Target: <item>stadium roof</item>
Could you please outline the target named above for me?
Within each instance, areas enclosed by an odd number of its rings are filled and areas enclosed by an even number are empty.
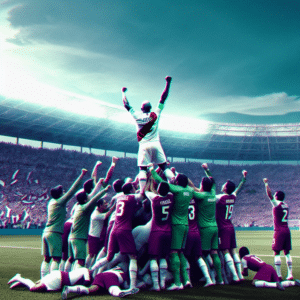
[[[15,137],[71,145],[132,153],[136,153],[138,148],[135,125],[122,119],[129,114],[119,107],[103,106],[105,113],[101,112],[101,117],[85,116],[67,112],[54,107],[44,107],[21,101],[7,99],[0,101],[0,121],[1,127],[0,134]],[[205,134],[186,133],[164,130],[160,130],[161,141],[167,156],[176,157],[206,159],[255,161],[270,161],[299,160],[299,146],[300,124],[278,124],[268,125],[209,123]]]

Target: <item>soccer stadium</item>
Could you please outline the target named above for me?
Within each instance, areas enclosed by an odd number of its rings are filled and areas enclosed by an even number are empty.
[[[111,299],[118,297],[126,299],[151,300],[203,299],[207,300],[300,299],[300,209],[299,202],[300,172],[300,114],[299,1],[228,1],[218,0],[126,1],[116,0],[102,1],[2,0],[0,4],[0,284],[0,299]]]
[[[2,141],[1,146],[1,207],[1,249],[3,260],[2,292],[6,299],[12,295],[16,297],[40,299],[41,294],[31,293],[22,288],[10,290],[6,283],[16,272],[38,281],[41,261],[41,234],[47,219],[47,206],[50,188],[60,184],[66,187],[70,186],[82,168],[86,168],[90,173],[96,161],[102,161],[101,170],[104,176],[114,154],[119,157],[112,179],[130,177],[134,178],[137,174],[136,157],[137,145],[134,125],[129,123],[124,127],[127,119],[123,108],[103,106],[102,110],[107,113],[101,118],[93,118],[70,113],[62,110],[47,108],[18,101],[7,99],[1,102],[1,112],[0,116]],[[248,178],[236,202],[232,221],[237,229],[237,240],[239,246],[247,245],[255,254],[260,255],[269,263],[273,263],[271,248],[272,236],[272,222],[271,205],[265,193],[262,178],[268,177],[273,190],[281,189],[285,191],[288,204],[290,208],[289,225],[292,230],[293,244],[292,256],[294,278],[300,277],[299,262],[299,210],[298,201],[299,167],[297,159],[298,155],[298,136],[299,124],[280,124],[266,125],[207,123],[200,133],[177,132],[165,129],[161,130],[161,141],[170,162],[178,171],[188,175],[197,186],[205,174],[201,170],[201,163],[207,162],[217,184],[217,193],[228,178],[237,184],[244,169],[248,171]],[[208,299],[231,299],[233,294],[238,299],[247,297],[251,299],[263,296],[269,299],[277,296],[276,290],[270,289],[259,290],[252,287],[249,278],[239,286],[230,286],[211,288],[204,291],[200,284],[189,290],[159,293],[144,291],[130,297],[134,299],[169,299],[175,296],[189,300],[201,294]],[[296,287],[287,290],[279,296],[284,299],[292,298],[299,294]],[[57,299],[60,293],[42,293],[43,299]],[[118,114],[123,122],[114,121],[107,117]],[[68,215],[75,201],[71,200],[68,206]],[[16,217],[23,216],[26,209],[26,217],[24,222]],[[85,296],[92,300],[94,296]],[[108,299],[112,296],[101,296]]]

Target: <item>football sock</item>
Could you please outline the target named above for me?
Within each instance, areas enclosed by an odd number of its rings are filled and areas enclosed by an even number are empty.
[[[260,280],[256,280],[258,281],[255,281],[255,287],[259,287],[257,288],[264,287],[271,288],[275,288],[277,287],[276,282],[269,282]]]
[[[206,280],[206,283],[212,283],[211,277],[210,277],[207,265],[206,264],[202,257],[201,256],[198,260],[198,264]]]
[[[151,276],[153,284],[153,288],[156,289],[160,289],[159,282],[159,274],[158,276],[159,270],[158,265],[156,260],[154,259],[153,258],[150,262],[150,266]]]
[[[295,281],[290,280],[286,280],[281,282],[283,286],[284,287],[288,287],[295,286]]]
[[[170,254],[170,268],[172,272],[174,280],[174,283],[178,286],[182,285],[181,284],[180,275],[180,261],[178,253],[175,252]]]
[[[216,273],[216,278],[218,283],[224,282],[223,281],[221,267],[221,262],[219,257],[218,254],[211,254],[214,266]]]
[[[277,273],[278,277],[282,277],[281,272],[281,260],[280,255],[275,255],[274,260],[275,265],[275,269]]]
[[[284,257],[286,257],[287,271],[288,271],[287,278],[294,276],[292,274],[292,259],[290,254],[288,254]]]
[[[224,256],[224,258],[225,262],[233,276],[233,280],[238,282],[239,278],[237,274],[233,260],[233,259],[230,254],[231,253],[226,253]]]
[[[164,171],[164,174],[168,180],[168,181],[172,181],[170,182],[175,183],[173,182],[175,178],[175,177],[174,173],[168,168],[167,167]]]
[[[41,278],[42,278],[48,274],[49,274],[50,270],[50,264],[45,261],[43,261],[41,265]]]
[[[144,170],[140,170],[139,174],[139,178],[140,192],[142,195],[145,191],[145,189],[147,178],[147,172]]]
[[[64,272],[65,271],[66,272],[70,272],[72,268],[72,261],[71,263],[68,259],[65,264]]]
[[[21,277],[17,280],[20,282],[25,285],[28,289],[32,288],[35,284],[32,280]]]
[[[61,271],[64,271],[66,262],[67,261],[61,260],[59,267],[60,272]]]
[[[53,259],[52,259],[50,267],[50,272],[57,270],[59,270],[59,262],[58,262]]]
[[[187,267],[189,266],[188,262],[186,258],[182,252],[179,253],[180,265],[180,270],[183,281],[183,282],[185,285],[187,281],[190,281],[190,279],[188,275]]]
[[[236,270],[240,280],[244,279],[243,275],[242,274],[242,266],[240,258],[238,254],[236,253],[233,254],[233,259],[235,264]]]
[[[89,289],[86,287],[82,285],[78,285],[76,286],[68,286],[68,292],[72,292],[78,294],[85,294],[85,295],[89,294]]]
[[[168,267],[166,259],[160,259],[159,263],[160,279],[160,287],[163,289],[165,289],[166,282],[167,272]]]
[[[213,262],[212,258],[210,254],[209,253],[206,257],[205,255],[205,259],[210,275],[211,278],[213,283],[215,283],[216,278],[216,274],[213,264]]]
[[[137,260],[135,259],[130,259],[129,268],[130,285],[130,289],[134,288],[136,287],[137,277],[138,266],[137,265]]]

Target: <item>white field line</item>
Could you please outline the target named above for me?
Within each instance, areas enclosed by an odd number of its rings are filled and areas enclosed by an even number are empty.
[[[259,256],[264,257],[274,257],[274,255],[269,255],[255,254],[256,256],[261,257]],[[300,256],[293,256],[291,255],[292,258],[300,258]],[[282,254],[281,257],[284,257]]]
[[[28,247],[24,247],[10,246],[0,246],[0,248],[6,248],[21,249],[26,249],[37,250],[41,250],[41,248]]]

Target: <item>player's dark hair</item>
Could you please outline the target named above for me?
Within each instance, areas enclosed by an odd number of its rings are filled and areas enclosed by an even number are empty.
[[[103,205],[104,201],[104,199],[102,198],[98,200],[97,203],[97,207],[99,207]]]
[[[233,193],[235,189],[235,185],[232,181],[228,180],[227,181],[225,186],[226,190],[225,190],[228,195],[229,193],[229,195]]]
[[[250,252],[248,248],[246,247],[241,247],[239,250],[239,255],[241,259],[246,255],[250,254]]]
[[[152,107],[150,102],[148,101],[144,101],[142,104],[141,109],[144,113],[148,113],[150,112]]]
[[[276,199],[280,201],[284,201],[285,197],[285,193],[281,191],[277,191],[276,194]]]
[[[118,193],[122,192],[122,187],[124,183],[124,180],[118,179],[114,181],[113,184],[113,188],[116,193]]]
[[[126,195],[130,194],[133,188],[133,187],[132,183],[126,183],[122,186],[122,190],[125,195]]]
[[[164,197],[165,196],[168,194],[170,189],[169,188],[169,184],[166,182],[161,182],[158,187],[157,190],[160,195]]]
[[[57,199],[58,199],[62,196],[63,192],[63,189],[62,185],[59,185],[55,187],[50,190],[50,194],[52,198]]]
[[[76,198],[78,202],[80,205],[85,204],[87,199],[87,195],[85,191],[83,190],[85,189],[82,189],[76,193]]]
[[[176,177],[176,180],[179,186],[181,186],[185,188],[188,184],[188,178],[185,174],[179,173],[178,173]]]
[[[83,186],[84,190],[87,194],[90,194],[94,187],[94,180],[92,179],[90,179],[86,181]]]
[[[203,191],[208,192],[210,192],[213,184],[214,182],[214,180],[210,178],[206,177],[203,177],[201,182],[203,190]]]

